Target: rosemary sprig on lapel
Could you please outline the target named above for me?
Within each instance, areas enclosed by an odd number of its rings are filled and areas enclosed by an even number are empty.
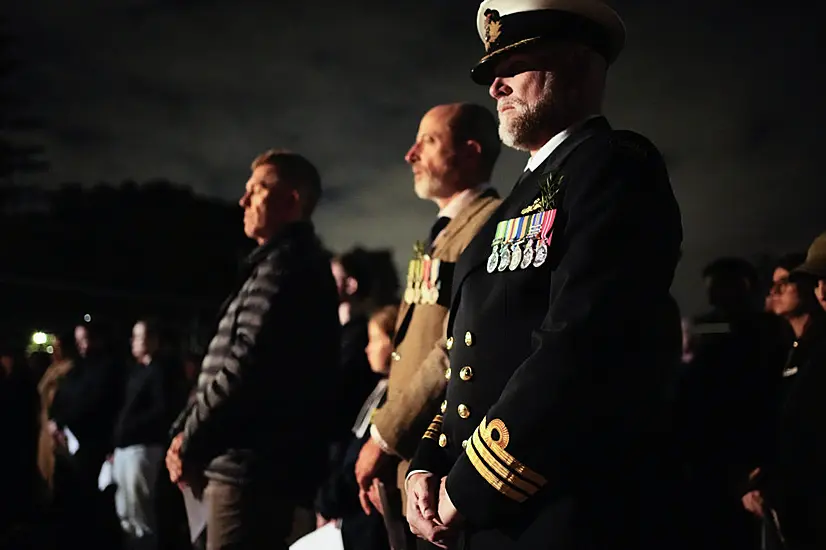
[[[556,208],[557,199],[560,192],[564,176],[555,177],[553,174],[549,174],[539,185],[540,189],[540,202],[542,210],[551,210]]]

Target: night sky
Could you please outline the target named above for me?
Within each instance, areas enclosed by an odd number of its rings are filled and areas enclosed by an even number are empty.
[[[495,109],[486,89],[471,83],[468,70],[484,51],[475,31],[476,1],[458,0],[320,2],[145,0],[9,0],[2,7],[22,67],[15,84],[47,126],[41,137],[53,170],[25,181],[46,186],[72,181],[88,183],[165,178],[190,185],[199,193],[234,200],[241,194],[251,158],[272,145],[301,151],[320,167],[326,194],[316,218],[326,244],[339,251],[355,244],[394,247],[399,264],[406,262],[413,239],[424,239],[437,209],[413,195],[411,173],[402,158],[415,136],[420,116],[433,104],[471,100]],[[651,138],[666,156],[683,214],[685,255],[673,290],[688,314],[703,308],[699,271],[705,262],[723,253],[750,257],[802,249],[826,226],[826,190],[819,168],[823,150],[822,52],[824,44],[819,2],[796,0],[775,3],[734,0],[679,2],[627,0],[614,3],[629,28],[627,48],[610,72],[606,113],[613,125],[637,130]],[[492,183],[506,193],[524,166],[526,155],[508,150],[500,161]]]

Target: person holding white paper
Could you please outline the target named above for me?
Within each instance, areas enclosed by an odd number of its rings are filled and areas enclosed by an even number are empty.
[[[117,420],[114,432],[114,451],[112,459],[112,475],[117,487],[115,495],[115,506],[121,527],[130,542],[140,543],[141,548],[153,548],[157,526],[154,511],[154,490],[165,452],[168,427],[174,418],[178,404],[175,380],[170,367],[158,355],[160,343],[159,327],[155,321],[139,320],[134,326],[132,334],[132,354],[136,361],[129,372],[124,403]]]

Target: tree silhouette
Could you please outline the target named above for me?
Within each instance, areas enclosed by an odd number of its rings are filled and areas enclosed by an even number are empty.
[[[157,315],[187,331],[194,325],[208,331],[216,309],[233,285],[240,261],[255,244],[243,235],[240,209],[235,205],[199,197],[188,188],[160,179],[141,185],[129,181],[119,186],[100,184],[90,188],[72,183],[50,191],[26,187],[6,187],[5,207],[0,220],[0,293],[4,298],[0,314],[0,339],[8,332],[17,340],[34,330],[65,327],[81,320],[86,313],[108,319],[123,334],[138,315]]]

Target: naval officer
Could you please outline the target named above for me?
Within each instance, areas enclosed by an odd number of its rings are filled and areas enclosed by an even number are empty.
[[[669,290],[680,254],[682,235],[681,217],[662,156],[648,139],[633,132],[613,129],[601,112],[607,69],[617,58],[625,42],[625,26],[615,11],[599,0],[485,0],[478,9],[477,27],[487,52],[472,72],[472,80],[487,87],[497,105],[500,137],[507,146],[530,153],[526,168],[509,195],[463,253],[456,267],[447,336],[455,343],[450,351],[446,399],[421,440],[407,477],[407,519],[417,536],[441,547],[585,550],[671,548],[674,485],[667,480],[677,474],[669,456],[666,393],[680,357],[681,334],[678,310]]]

